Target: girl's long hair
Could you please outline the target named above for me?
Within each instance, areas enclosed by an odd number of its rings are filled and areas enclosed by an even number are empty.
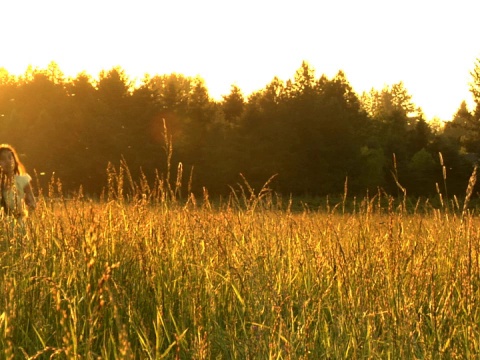
[[[25,175],[26,171],[24,166],[19,159],[19,157],[15,149],[11,145],[7,144],[0,144],[0,154],[8,150],[12,155],[14,159],[14,175]],[[0,207],[3,208],[6,214],[11,214],[13,210],[8,207],[5,197],[6,184],[9,180],[2,174],[0,182]]]
[[[11,145],[7,144],[0,144],[0,154],[5,151],[10,151],[13,156],[15,164],[14,165],[14,174],[17,175],[24,175],[26,172],[24,165],[22,164],[16,151]]]

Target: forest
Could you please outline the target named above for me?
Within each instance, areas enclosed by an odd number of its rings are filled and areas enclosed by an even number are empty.
[[[480,148],[480,60],[476,59],[469,87],[477,107],[471,111],[463,101],[453,119],[444,123],[427,121],[421,109],[412,102],[412,97],[402,82],[357,95],[344,74],[341,70],[333,77],[317,76],[314,70],[305,60],[288,82],[275,78],[263,88],[247,96],[235,84],[221,100],[211,99],[204,79],[179,74],[147,75],[140,81],[134,82],[120,66],[101,71],[97,79],[84,72],[71,79],[66,77],[54,61],[44,69],[29,67],[22,76],[15,76],[0,67],[0,142],[12,144],[18,151],[23,162],[39,185],[48,184],[53,177],[60,179],[64,190],[71,192],[81,191],[93,196],[101,194],[106,185],[109,167],[128,166],[133,181],[142,178],[151,184],[157,179],[175,182],[177,175],[195,193],[207,189],[210,194],[223,195],[244,178],[256,190],[274,175],[269,187],[280,194],[298,196],[321,196],[344,193],[347,186],[349,195],[363,195],[381,190],[394,195],[403,187],[412,196],[434,196],[440,189],[452,195],[463,196]]]

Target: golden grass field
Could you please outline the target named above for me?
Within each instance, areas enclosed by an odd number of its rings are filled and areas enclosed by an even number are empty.
[[[0,359],[423,359],[467,359],[480,357],[480,219],[473,213],[421,205],[409,212],[382,193],[358,202],[348,211],[343,211],[343,205],[294,211],[265,188],[256,194],[250,189],[234,194],[221,204],[211,205],[205,192],[202,201],[195,201],[193,196],[182,202],[176,200],[173,192],[144,187],[139,196],[124,196],[121,182],[116,185],[112,182],[110,191],[101,200],[91,201],[79,195],[68,199],[50,189],[48,196],[40,195],[37,211],[22,225],[16,225],[7,217],[0,222]]]

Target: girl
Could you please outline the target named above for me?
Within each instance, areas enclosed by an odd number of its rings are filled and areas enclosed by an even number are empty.
[[[32,178],[26,173],[24,165],[20,161],[16,152],[12,146],[5,144],[0,144],[0,176],[1,192],[0,196],[1,202],[1,206],[6,214],[12,215],[21,220],[28,213],[25,208],[25,204],[32,210],[36,208],[36,203],[30,183]]]

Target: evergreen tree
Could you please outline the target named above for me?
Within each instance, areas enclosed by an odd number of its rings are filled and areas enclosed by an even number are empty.
[[[393,193],[398,189],[396,183],[391,174],[395,166],[401,182],[410,176],[408,165],[412,156],[423,148],[428,143],[429,131],[428,126],[424,120],[421,109],[417,108],[412,101],[412,97],[404,86],[403,81],[390,86],[386,86],[380,91],[373,89],[368,93],[364,93],[362,97],[362,106],[368,113],[371,120],[369,128],[370,135],[367,142],[371,149],[382,149],[386,160],[384,168],[386,190]]]
[[[244,111],[245,105],[245,99],[243,94],[240,88],[236,85],[232,85],[229,95],[222,95],[223,99],[221,103],[221,107],[224,117],[225,121],[233,126],[238,124],[238,122],[242,115]]]
[[[477,58],[475,62],[474,68],[470,73],[472,78],[470,84],[470,92],[472,93],[474,101],[476,105],[474,112],[474,118],[476,121],[480,121],[480,58]]]
[[[471,145],[474,145],[475,135],[474,117],[473,116],[468,109],[466,101],[462,101],[459,107],[452,120],[446,123],[444,130],[444,135],[450,138],[456,142],[460,146],[464,146],[469,151],[474,150]]]

